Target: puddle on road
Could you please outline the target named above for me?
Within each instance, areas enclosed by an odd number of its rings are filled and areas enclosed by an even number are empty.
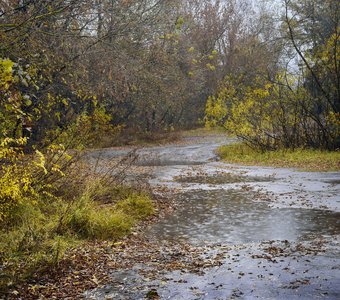
[[[177,184],[182,183],[187,186],[214,185],[217,189],[205,190],[196,189],[173,195],[180,204],[177,210],[147,229],[145,234],[150,240],[150,247],[154,247],[164,255],[162,248],[154,241],[161,241],[166,246],[184,241],[195,247],[206,247],[209,243],[217,256],[222,254],[221,266],[202,268],[198,274],[185,269],[185,265],[179,264],[178,270],[167,270],[162,262],[155,260],[113,273],[110,285],[85,293],[85,299],[145,299],[150,290],[156,290],[161,299],[191,300],[196,299],[290,299],[339,299],[340,295],[339,281],[340,269],[339,243],[334,243],[334,250],[328,245],[317,253],[308,254],[301,250],[269,260],[260,243],[277,240],[279,244],[291,243],[303,246],[320,238],[329,238],[332,242],[340,233],[340,212],[299,208],[273,208],[263,201],[256,201],[256,194],[252,191],[219,189],[219,185],[248,182],[256,184],[262,182],[281,193],[301,193],[305,190],[309,192],[308,197],[312,196],[311,191],[321,193],[330,190],[337,194],[337,189],[331,187],[340,183],[338,173],[334,177],[320,173],[306,174],[302,177],[289,170],[280,171],[279,177],[266,175],[277,170],[256,170],[247,168],[251,175],[226,173],[220,174],[211,174],[216,168],[208,162],[217,159],[213,151],[219,144],[213,142],[184,146],[168,146],[138,151],[139,157],[135,164],[139,166],[162,166],[153,174],[157,184],[173,184],[173,175],[186,174],[176,178]],[[197,175],[187,173],[186,166],[202,165],[202,173]],[[236,250],[223,250],[223,245],[233,245]],[[182,258],[190,260],[192,253],[188,253]],[[323,188],[323,183],[332,184]],[[323,194],[321,200],[327,200]],[[297,186],[300,190],[291,189]]]
[[[264,202],[259,202],[252,200],[253,193],[236,190],[213,190],[209,191],[197,190],[177,195],[180,206],[177,211],[163,219],[148,229],[147,234],[150,238],[154,237],[160,240],[184,240],[190,243],[199,244],[203,242],[224,243],[241,243],[256,242],[264,240],[273,240],[306,241],[321,235],[331,235],[340,234],[340,213],[322,210],[295,208],[271,208]]]
[[[340,180],[334,179],[333,180],[329,179],[331,180],[326,180],[324,181],[325,183],[329,183],[333,185],[340,185]]]
[[[222,184],[238,183],[245,182],[267,182],[272,181],[275,179],[273,177],[269,176],[250,176],[240,175],[229,173],[223,173],[225,174],[220,174],[210,175],[206,174],[202,175],[190,176],[179,176],[174,179],[178,182],[185,183],[211,184],[217,185]]]
[[[165,166],[178,166],[197,165],[201,165],[205,163],[204,161],[194,161],[190,162],[186,161],[178,160],[150,159],[146,159],[142,160],[138,160],[135,164],[137,166],[155,167],[160,166],[158,167]]]
[[[106,299],[129,300],[154,299],[192,300],[245,299],[276,299],[280,300],[291,299],[297,300],[304,299],[339,299],[340,293],[340,287],[338,280],[340,273],[340,264],[338,243],[334,243],[329,249],[334,248],[334,255],[323,255],[323,248],[327,242],[316,241],[308,243],[291,243],[287,241],[269,241],[258,244],[258,243],[232,247],[224,245],[206,246],[197,249],[208,263],[212,263],[212,267],[205,267],[197,255],[185,254],[175,251],[170,255],[175,260],[173,265],[170,260],[166,263],[167,252],[168,248],[161,250],[166,261],[154,261],[147,265],[143,264],[136,264],[133,268],[117,271],[112,274],[112,283],[101,288],[86,293],[85,298],[102,300]],[[186,261],[192,261],[195,268],[191,272],[184,267],[176,267]],[[156,297],[147,297],[152,291]]]

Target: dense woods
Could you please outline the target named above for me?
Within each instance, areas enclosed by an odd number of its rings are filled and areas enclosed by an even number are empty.
[[[220,125],[241,138],[251,147],[263,150],[304,147],[311,148],[321,148],[331,150],[338,149],[340,144],[339,133],[340,106],[339,39],[339,1],[294,1],[284,0],[277,20],[273,19],[275,26],[272,34],[268,36],[257,35],[257,45],[265,45],[266,52],[261,52],[255,48],[256,54],[261,56],[265,60],[262,65],[257,62],[253,67],[253,77],[249,79],[249,72],[231,73],[222,82],[217,94],[210,97],[207,102],[206,111],[206,122],[208,126]],[[268,61],[274,62],[271,69]]]
[[[301,1],[264,2],[256,5],[245,1],[144,1],[1,1],[1,80],[2,84],[1,123],[2,136],[14,138],[29,135],[31,143],[46,143],[64,131],[82,131],[105,130],[109,135],[122,128],[148,132],[195,126],[203,121],[206,99],[211,96],[206,108],[206,118],[208,125],[220,124],[252,143],[268,148],[279,146],[289,147],[306,146],[333,149],[338,147],[339,87],[339,5],[337,1]],[[24,133],[26,124],[30,124],[32,131]],[[275,116],[273,121],[267,120],[270,116]]]
[[[275,73],[279,56],[279,46],[266,40],[273,38],[273,21],[265,11],[260,14],[253,9],[250,3],[234,1],[194,1],[111,1],[2,1],[1,34],[2,80],[4,84],[2,110],[3,130],[6,136],[19,137],[26,123],[32,124],[31,143],[40,142],[73,126],[81,116],[93,117],[100,124],[107,123],[116,128],[124,127],[143,132],[194,126],[203,120],[205,103],[208,96],[215,94],[219,82],[229,74],[245,76],[244,81],[251,81],[255,74],[268,72]]]
[[[207,0],[0,0],[0,222],[1,226],[0,263],[7,272],[6,283],[16,281],[20,276],[12,271],[19,267],[26,270],[38,264],[57,263],[74,235],[79,239],[91,239],[123,236],[136,221],[152,213],[153,209],[148,195],[131,187],[117,187],[116,182],[80,175],[83,171],[79,165],[80,150],[85,148],[117,145],[122,136],[152,134],[202,126],[223,127],[230,133],[236,135],[252,147],[262,151],[286,148],[313,148],[335,150],[340,147],[340,45],[339,2],[335,0],[229,1]],[[113,207],[102,209],[97,193],[105,196],[120,195],[111,203]]]
[[[121,126],[144,132],[183,126],[194,126],[204,115],[204,107],[207,96],[215,92],[217,82],[232,68],[225,56],[232,55],[245,16],[240,15],[243,8],[234,2],[226,4],[201,1],[118,1],[3,1],[1,9],[1,56],[3,91],[2,111],[3,129],[6,136],[17,137],[22,135],[22,127],[26,122],[33,123],[31,141],[41,142],[46,138],[51,139],[51,131],[64,131],[71,127],[82,114],[106,121],[114,127]]]

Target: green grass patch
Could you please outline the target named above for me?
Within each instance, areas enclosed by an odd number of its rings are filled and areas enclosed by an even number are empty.
[[[105,240],[116,241],[130,233],[134,225],[141,220],[153,214],[154,210],[152,200],[148,194],[137,192],[132,188],[102,185],[99,181],[88,181],[77,194],[68,195],[66,190],[62,198],[51,199],[42,197],[36,201],[22,201],[13,214],[12,218],[0,228],[0,265],[2,269],[0,276],[0,291],[29,278],[34,273],[57,265],[68,250],[82,245],[92,240]]]
[[[63,232],[71,231],[71,233],[81,238],[89,239],[114,240],[121,238],[130,232],[131,229],[136,222],[151,215],[154,211],[152,202],[149,196],[145,194],[131,193],[127,198],[120,200],[115,205],[102,205],[92,200],[91,194],[85,194],[75,203],[66,216],[61,227]]]
[[[340,151],[328,151],[308,149],[298,149],[294,150],[286,149],[272,151],[260,152],[242,143],[237,143],[235,144],[221,146],[218,150],[219,155],[225,162],[234,163],[245,165],[254,165],[280,167],[295,168],[307,171],[340,171]]]
[[[140,220],[152,214],[153,214],[154,210],[153,204],[150,200],[149,196],[145,194],[132,194],[128,197],[118,202],[115,207],[116,209],[124,214],[128,215],[132,217],[136,220]]]

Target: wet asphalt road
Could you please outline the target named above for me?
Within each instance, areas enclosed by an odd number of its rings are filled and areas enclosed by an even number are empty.
[[[179,205],[177,210],[147,229],[145,236],[156,248],[160,244],[179,242],[196,247],[202,261],[218,258],[218,265],[202,266],[193,272],[185,267],[162,271],[155,262],[139,264],[128,270],[118,270],[112,274],[112,283],[104,287],[85,293],[86,299],[146,299],[144,297],[166,299],[340,299],[340,173],[301,172],[289,169],[234,166],[217,161],[214,151],[219,145],[234,141],[230,139],[212,136],[185,144],[148,148],[138,150],[138,159],[135,163],[136,167],[143,169],[143,174],[149,174],[149,183],[154,187],[166,187],[170,196],[175,198]],[[128,149],[118,151],[109,149],[99,152],[102,161],[127,153]]]

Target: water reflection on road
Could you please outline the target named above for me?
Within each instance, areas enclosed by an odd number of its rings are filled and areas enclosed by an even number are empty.
[[[88,299],[104,299],[109,296],[118,299],[142,299],[150,288],[155,288],[161,299],[231,299],[235,298],[248,299],[258,298],[263,299],[340,299],[340,252],[338,240],[340,233],[340,173],[299,172],[287,169],[246,167],[224,164],[217,161],[214,151],[220,144],[234,141],[219,137],[209,137],[189,144],[156,147],[139,150],[139,159],[135,164],[151,176],[150,183],[154,188],[167,187],[169,196],[174,197],[179,205],[176,211],[148,228],[146,234],[147,239],[158,241],[184,241],[192,245],[210,245],[210,251],[218,252],[221,245],[240,247],[229,251],[220,267],[209,270],[200,275],[175,271],[162,274],[163,280],[150,280],[140,275],[138,271],[151,267],[146,265],[140,266],[133,270],[118,272],[112,275],[115,281],[126,279],[125,284],[118,286],[111,285],[86,293]],[[312,243],[321,238],[328,241],[328,245],[311,258],[297,246],[296,250],[278,260],[268,261],[261,261],[253,254],[263,250],[263,243],[275,241],[279,243]],[[101,153],[104,158],[122,154],[108,149]],[[232,259],[233,255],[239,259]]]
[[[179,209],[173,214],[167,217],[151,227],[147,233],[150,237],[155,236],[159,239],[165,239],[174,240],[183,239],[192,243],[208,242],[227,243],[246,243],[267,240],[307,240],[323,234],[328,235],[340,234],[340,213],[312,209],[290,208],[271,208],[264,202],[252,201],[250,193],[234,190],[218,190],[206,191],[197,190],[176,195],[181,204]]]

